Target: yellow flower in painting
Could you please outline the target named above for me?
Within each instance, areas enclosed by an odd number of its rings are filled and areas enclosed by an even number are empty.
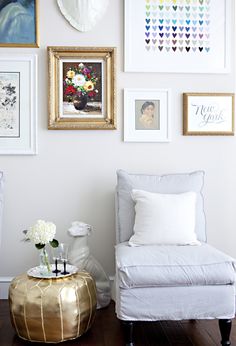
[[[85,86],[83,86],[86,91],[92,91],[94,89],[94,85],[91,81],[87,81],[84,85]]]
[[[75,72],[73,70],[69,70],[67,73],[67,77],[71,79],[75,76]]]

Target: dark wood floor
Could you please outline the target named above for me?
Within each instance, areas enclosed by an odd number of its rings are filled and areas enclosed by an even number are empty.
[[[202,321],[163,322],[149,323],[137,323],[134,332],[135,346],[155,346],[172,345],[176,346],[180,345],[188,346],[192,345],[199,346],[207,346],[220,345],[220,336],[218,328],[218,321],[212,321],[204,320]],[[63,346],[88,346],[92,345],[99,346],[120,346],[124,345],[124,341],[121,324],[115,315],[113,301],[107,308],[97,311],[95,321],[90,331],[76,340],[62,343]],[[32,345],[32,343],[23,340],[17,337],[10,323],[9,315],[8,300],[0,300],[0,346],[15,346]],[[234,319],[231,335],[232,346],[236,346],[236,322]],[[34,345],[46,345],[41,343],[34,343]]]

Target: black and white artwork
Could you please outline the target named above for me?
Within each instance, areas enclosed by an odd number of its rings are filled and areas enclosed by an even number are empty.
[[[0,72],[0,137],[20,137],[20,72]]]

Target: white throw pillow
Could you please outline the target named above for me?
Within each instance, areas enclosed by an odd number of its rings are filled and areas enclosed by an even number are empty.
[[[194,245],[201,244],[197,239],[195,232],[196,206],[196,193],[191,191],[191,192],[176,194],[165,194],[153,193],[141,190],[132,190],[132,197],[135,203],[135,212],[134,235],[130,238],[129,243],[131,246],[157,244]]]

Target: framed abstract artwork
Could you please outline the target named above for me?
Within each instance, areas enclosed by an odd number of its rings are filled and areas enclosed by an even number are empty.
[[[38,20],[38,0],[4,0],[0,2],[0,47],[39,47]]]
[[[183,135],[234,135],[234,93],[183,93],[183,109],[184,113],[183,118]]]
[[[131,142],[169,142],[171,138],[170,137],[170,91],[167,89],[124,89],[124,141]]]
[[[0,154],[4,154],[8,155],[12,154],[21,155],[32,155],[37,153],[37,98],[37,59],[36,55],[1,55],[0,58],[0,119]]]
[[[125,0],[125,71],[136,72],[206,73],[224,73],[229,72],[230,64],[230,55],[232,11],[232,0]]]
[[[101,47],[97,48],[93,47],[48,47],[49,67],[49,119],[48,128],[52,130],[69,129],[69,130],[84,129],[92,130],[93,129],[116,129],[115,103],[115,69],[116,49],[112,47],[106,48]]]

